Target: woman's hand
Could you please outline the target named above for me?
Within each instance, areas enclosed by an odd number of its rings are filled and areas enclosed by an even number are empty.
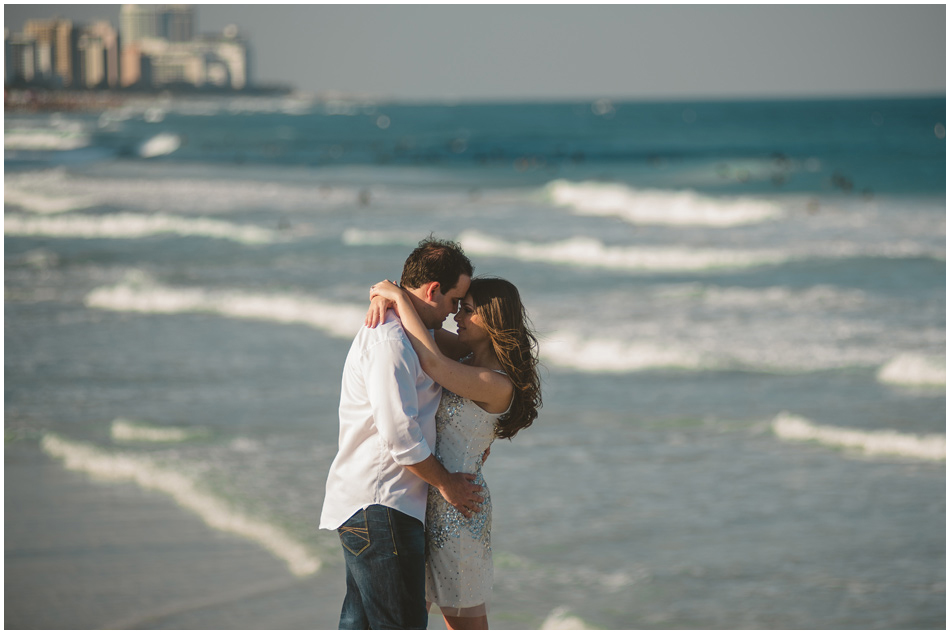
[[[372,299],[364,322],[367,327],[374,328],[385,320],[386,311],[391,307],[395,307],[393,302],[381,296],[377,295]]]
[[[370,298],[372,299],[377,296],[381,296],[395,303],[402,293],[402,289],[391,281],[387,280],[384,280],[371,287]]]
[[[390,308],[396,308],[396,297],[402,292],[400,288],[388,280],[385,280],[371,287],[370,293],[371,303],[366,316],[365,325],[370,328],[374,328],[385,320],[386,311]]]

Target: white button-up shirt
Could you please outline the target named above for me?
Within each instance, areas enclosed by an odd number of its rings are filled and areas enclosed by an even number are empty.
[[[339,413],[339,450],[330,467],[320,525],[321,529],[335,530],[356,512],[372,504],[380,504],[405,513],[424,522],[428,484],[403,466],[421,463],[433,452],[436,438],[435,415],[441,396],[441,387],[423,372],[417,356],[394,311],[389,310],[384,322],[373,329],[362,327],[353,342],[344,365]]]

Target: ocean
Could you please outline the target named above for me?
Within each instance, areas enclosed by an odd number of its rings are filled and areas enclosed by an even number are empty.
[[[782,629],[944,628],[946,541],[946,103],[944,98],[767,101],[397,104],[283,97],[155,98],[100,112],[5,113],[5,465],[35,453],[104,487],[122,485],[165,497],[209,526],[265,550],[293,581],[343,589],[342,554],[334,533],[316,530],[328,468],[336,450],[339,387],[343,362],[375,281],[398,278],[405,255],[428,234],[459,240],[480,274],[505,277],[518,286],[541,342],[544,407],[537,421],[511,441],[496,442],[484,472],[493,497],[494,598],[489,623],[503,628]],[[11,622],[12,561],[23,554],[7,530],[7,627],[36,627],[29,619]],[[324,606],[332,629],[340,606]]]

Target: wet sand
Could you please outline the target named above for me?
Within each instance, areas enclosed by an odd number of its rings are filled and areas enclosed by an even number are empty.
[[[298,578],[288,572],[285,564],[250,542],[212,529],[161,494],[142,490],[133,484],[97,482],[84,474],[70,471],[43,455],[34,443],[20,442],[5,446],[5,629],[69,629],[128,628],[191,629],[336,629],[343,592],[342,582],[337,583],[331,567],[310,577]]]
[[[133,484],[98,481],[83,473],[66,470],[59,462],[44,455],[35,443],[24,441],[5,444],[4,462],[5,528],[5,629],[287,629],[336,630],[345,589],[342,564],[331,563],[315,574],[301,579],[288,572],[286,564],[251,542],[213,529],[160,493],[145,490]],[[429,629],[446,629],[438,612],[430,614]]]

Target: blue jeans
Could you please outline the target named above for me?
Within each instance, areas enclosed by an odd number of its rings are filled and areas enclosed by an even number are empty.
[[[425,604],[425,536],[423,523],[408,515],[382,505],[371,505],[355,514],[338,529],[344,552],[347,590],[340,618],[339,629],[426,629],[428,616]]]

